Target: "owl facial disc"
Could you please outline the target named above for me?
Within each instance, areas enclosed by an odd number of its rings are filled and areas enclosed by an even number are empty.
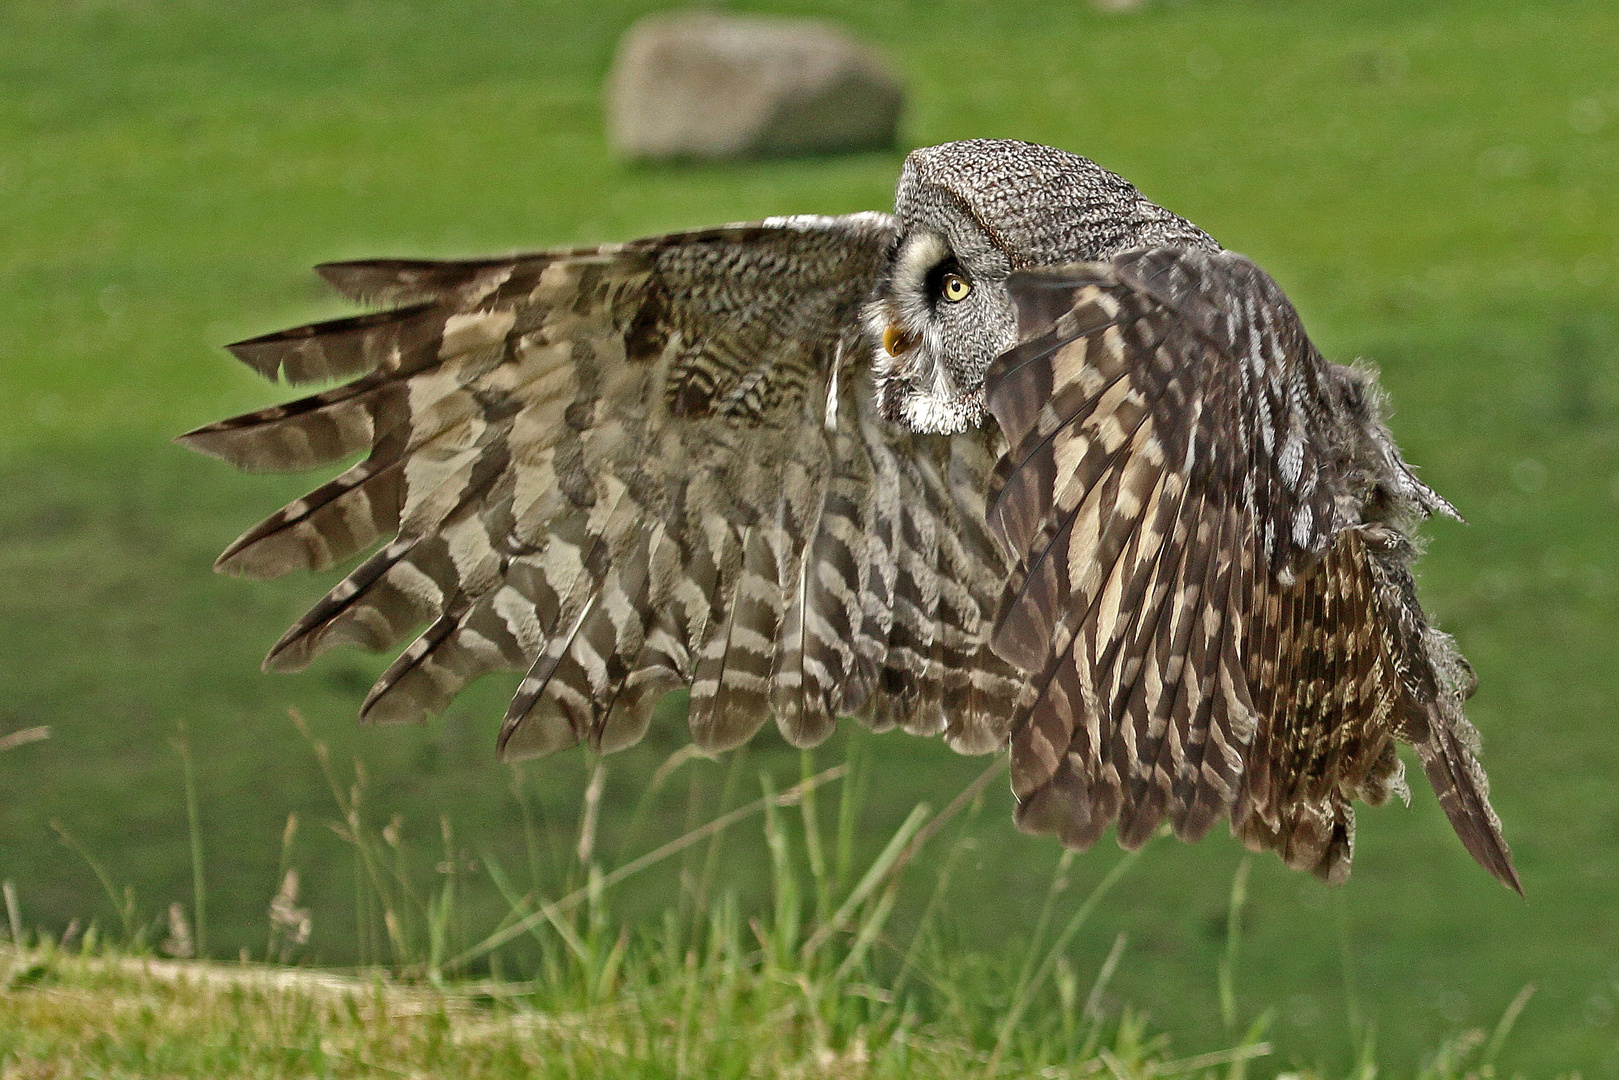
[[[946,231],[929,222],[919,222],[917,227],[902,234],[888,274],[866,312],[867,329],[874,343],[873,364],[880,406],[885,416],[918,432],[956,433],[983,423],[981,377],[989,359],[1013,342],[1013,327],[1003,290],[979,286],[980,279],[992,279],[996,268],[962,257]],[[960,247],[972,250],[970,241]]]

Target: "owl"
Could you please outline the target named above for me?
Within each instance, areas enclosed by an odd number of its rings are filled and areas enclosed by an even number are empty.
[[[661,697],[688,688],[691,739],[713,753],[745,743],[770,718],[793,746],[817,745],[843,716],[944,740],[961,753],[1009,752],[1018,826],[1083,850],[1110,825],[1128,849],[1165,824],[1191,842],[1224,817],[1241,842],[1336,883],[1350,871],[1356,801],[1409,798],[1395,744],[1410,743],[1464,847],[1503,884],[1519,887],[1462,706],[1476,684],[1471,669],[1419,608],[1411,571],[1415,523],[1454,509],[1413,475],[1384,426],[1384,402],[1372,372],[1324,361],[1277,284],[1257,266],[1082,156],[1026,143],[978,139],[914,151],[901,168],[893,213],[784,217],[604,246],[465,261],[367,260],[317,268],[342,295],[379,310],[246,340],[229,349],[262,376],[337,387],[189,432],[183,444],[249,470],[300,470],[364,456],[229,545],[217,568],[256,579],[327,568],[375,548],[273,645],[265,667],[295,671],[335,645],[401,651],[363,701],[366,721],[418,721],[440,711],[470,681],[497,669],[524,671],[498,739],[506,759],[546,754],[584,741],[603,754],[637,743]]]

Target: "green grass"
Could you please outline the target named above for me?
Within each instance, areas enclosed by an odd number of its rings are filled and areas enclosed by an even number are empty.
[[[0,13],[0,411],[1,734],[49,724],[53,737],[0,752],[0,878],[16,883],[23,922],[59,935],[73,918],[122,919],[90,868],[49,826],[54,819],[135,899],[134,921],[157,929],[172,900],[196,906],[179,724],[193,758],[211,953],[261,952],[283,857],[299,870],[315,931],[306,958],[352,965],[373,945],[357,930],[353,850],[327,828],[332,802],[315,759],[284,713],[300,707],[346,777],[364,761],[363,817],[376,828],[398,813],[412,852],[442,848],[440,814],[451,821],[453,850],[563,875],[591,765],[575,753],[510,771],[493,763],[494,726],[511,683],[490,679],[430,729],[358,731],[349,719],[380,660],[338,655],[293,679],[258,675],[260,655],[323,582],[240,583],[207,573],[213,554],[260,515],[303,488],[298,478],[238,476],[166,444],[180,429],[281,397],[216,349],[234,338],[345,310],[303,268],[326,259],[377,254],[453,255],[592,241],[791,211],[835,212],[888,205],[900,154],[722,167],[634,168],[610,159],[599,132],[598,82],[615,36],[650,4],[295,2],[257,5],[137,0],[11,0]],[[1492,1023],[1528,982],[1539,986],[1499,1064],[1531,1075],[1619,1073],[1619,825],[1612,800],[1619,750],[1611,734],[1619,654],[1619,107],[1619,16],[1610,3],[1183,1],[1120,17],[1030,0],[846,3],[746,5],[836,15],[891,52],[912,86],[909,144],[980,135],[1024,137],[1088,153],[1273,271],[1329,355],[1372,358],[1393,395],[1401,444],[1472,524],[1435,524],[1420,576],[1425,601],[1479,669],[1482,689],[1471,707],[1529,899],[1518,902],[1471,865],[1431,799],[1362,814],[1355,878],[1330,892],[1266,859],[1253,861],[1234,993],[1244,1016],[1276,1006],[1274,1062],[1345,1072],[1372,1027],[1381,1058],[1408,1072],[1455,1030]],[[1238,847],[1218,836],[1195,848],[1160,844],[1105,903],[1069,951],[1076,971],[1097,971],[1121,931],[1128,941],[1112,988],[1192,1054],[1224,1044],[1219,982]],[[992,785],[942,924],[963,956],[1018,956],[1033,936],[1058,851],[1012,832],[1007,793]],[[637,815],[652,772],[685,738],[672,721],[607,766],[599,844],[630,857],[719,812],[731,763],[688,761]],[[851,737],[874,778],[857,841],[869,860],[920,800],[942,805],[982,767],[917,739]],[[719,871],[746,910],[770,905],[768,851],[737,846]],[[655,919],[682,882],[673,869],[622,887],[616,909],[633,926]],[[486,875],[465,872],[458,908],[470,936],[508,910]],[[790,783],[798,757],[766,739],[746,761]],[[1094,882],[1117,855],[1102,848],[1071,863],[1075,876]],[[927,896],[900,892],[893,925],[912,926]],[[289,811],[301,824],[282,853]]]
[[[1123,854],[1054,931],[1073,856],[1058,863],[1037,930],[1020,962],[955,950],[935,933],[955,863],[974,843],[960,828],[983,810],[979,792],[1004,769],[997,760],[941,812],[917,805],[870,863],[855,863],[852,836],[863,820],[859,758],[813,774],[779,794],[762,774],[763,795],[639,858],[604,871],[591,825],[583,825],[572,866],[584,883],[565,895],[546,895],[535,873],[524,894],[489,853],[483,866],[509,904],[497,930],[475,944],[455,941],[461,890],[451,828],[444,825],[444,862],[426,876],[414,872],[397,825],[372,828],[317,740],[313,751],[330,781],[358,873],[356,898],[363,938],[379,931],[388,963],[353,977],[286,967],[307,942],[308,919],[291,872],[277,895],[264,965],[175,964],[154,958],[137,931],[110,948],[98,929],[70,930],[59,947],[19,927],[15,896],[5,896],[10,942],[0,954],[0,1078],[75,1075],[385,1075],[414,1070],[437,1076],[964,1076],[1031,1075],[1243,1076],[1249,1060],[1270,1055],[1263,1016],[1221,1050],[1174,1059],[1167,1036],[1149,1031],[1145,1016],[1106,999],[1120,949],[1096,971],[1082,1005],[1067,946],[1141,854]],[[716,872],[731,829],[762,814],[770,867],[770,911],[749,917]],[[688,859],[679,898],[639,928],[613,915],[614,885],[702,846],[708,848],[700,874]],[[951,850],[915,928],[898,932],[890,921],[912,860],[930,840]],[[190,957],[202,938],[177,902],[162,951]],[[1511,1029],[1511,1013],[1492,1042],[1465,1039],[1464,1053],[1488,1065]],[[830,829],[821,802],[830,784],[843,786]],[[515,960],[526,974],[522,983],[499,977]],[[471,982],[464,975],[473,963],[495,977]]]
[[[535,876],[523,895],[491,856],[484,867],[510,905],[497,930],[470,947],[451,944],[461,892],[456,871],[413,874],[398,825],[370,828],[318,740],[314,752],[329,778],[358,871],[360,923],[385,938],[389,964],[346,975],[287,966],[307,941],[308,920],[290,872],[273,906],[265,963],[169,962],[153,956],[136,931],[113,945],[95,928],[68,931],[60,946],[20,928],[15,895],[5,895],[9,942],[0,949],[0,1076],[372,1076],[927,1077],[1196,1077],[1241,1080],[1275,1049],[1265,1038],[1275,1011],[1245,1018],[1231,995],[1241,944],[1233,933],[1222,968],[1222,1009],[1229,1039],[1217,1050],[1177,1057],[1168,1034],[1154,1031],[1146,1015],[1110,995],[1127,939],[1121,934],[1094,974],[1077,971],[1068,950],[1109,893],[1128,878],[1144,851],[1121,854],[1075,904],[1073,852],[1058,859],[1032,938],[1017,955],[964,952],[942,932],[960,859],[975,847],[971,826],[983,809],[982,790],[1005,771],[997,759],[940,812],[919,804],[869,863],[854,860],[853,834],[864,822],[861,755],[816,774],[805,754],[801,781],[779,794],[761,773],[762,796],[605,872],[587,809],[572,867],[585,883],[565,895],[546,895]],[[1427,1054],[1413,1074],[1423,1080],[1490,1076],[1533,989],[1525,988],[1490,1029],[1465,1029]],[[769,910],[749,917],[716,871],[739,824],[762,816],[770,866]],[[655,923],[632,924],[614,914],[615,885],[707,846],[700,875],[687,860],[678,896]],[[896,928],[893,916],[916,855],[931,843],[949,850],[915,927]],[[202,937],[176,902],[162,951],[189,958]],[[1375,1037],[1365,1031],[1350,1076],[1370,1080],[1378,1069]],[[1230,893],[1228,924],[1239,927],[1245,908],[1246,861]],[[524,961],[512,955],[518,943],[539,951]],[[524,981],[500,977],[516,959]],[[835,815],[824,807],[830,789],[838,789]],[[494,977],[467,979],[473,963]],[[445,862],[455,862],[447,824]]]

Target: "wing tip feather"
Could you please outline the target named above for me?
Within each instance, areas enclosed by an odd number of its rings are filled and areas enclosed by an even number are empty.
[[[1464,847],[1479,865],[1505,886],[1522,897],[1524,892],[1497,817],[1482,786],[1482,770],[1442,717],[1432,717],[1429,738],[1416,744],[1418,755],[1450,823]]]

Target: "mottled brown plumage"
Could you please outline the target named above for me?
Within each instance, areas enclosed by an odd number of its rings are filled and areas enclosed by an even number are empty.
[[[1504,883],[1517,885],[1462,710],[1472,673],[1416,605],[1408,532],[1419,518],[1450,507],[1411,476],[1383,426],[1372,376],[1322,360],[1278,287],[1256,267],[1082,158],[1024,144],[977,141],[920,151],[906,163],[895,214],[781,219],[597,248],[466,262],[379,260],[319,268],[343,294],[387,310],[274,334],[231,347],[254,370],[292,382],[352,380],[299,401],[197,429],[182,441],[247,469],[305,469],[365,453],[341,475],[253,528],[220,556],[221,570],[259,577],[330,567],[378,545],[274,645],[265,665],[296,670],[336,644],[402,650],[361,706],[367,720],[416,721],[440,710],[470,681],[496,668],[526,671],[500,734],[506,757],[542,754],[582,741],[607,752],[638,742],[661,695],[689,686],[691,737],[711,752],[741,744],[771,717],[795,746],[824,740],[839,715],[944,738],[964,753],[1010,748],[1020,826],[1084,848],[1115,822],[1121,844],[1138,845],[1164,821],[1193,841],[1224,815],[1242,841],[1335,882],[1349,872],[1355,800],[1405,793],[1395,741],[1411,742],[1466,848]]]
[[[1182,839],[1197,840],[1223,812],[1243,841],[1335,882],[1348,874],[1353,841],[1352,798],[1377,804],[1405,788],[1394,740],[1412,742],[1461,839],[1482,865],[1514,888],[1517,882],[1470,747],[1475,738],[1459,706],[1472,687],[1449,641],[1427,627],[1415,600],[1404,528],[1447,505],[1406,470],[1380,421],[1368,375],[1323,361],[1274,282],[1241,256],[1158,250],[1012,278],[1024,342],[998,359],[986,376],[986,402],[1010,444],[992,484],[988,518],[1014,561],[991,640],[997,652],[1036,677],[1037,698],[1011,736],[1021,824],[1083,846],[1116,817],[1121,843],[1138,845],[1166,818]]]

